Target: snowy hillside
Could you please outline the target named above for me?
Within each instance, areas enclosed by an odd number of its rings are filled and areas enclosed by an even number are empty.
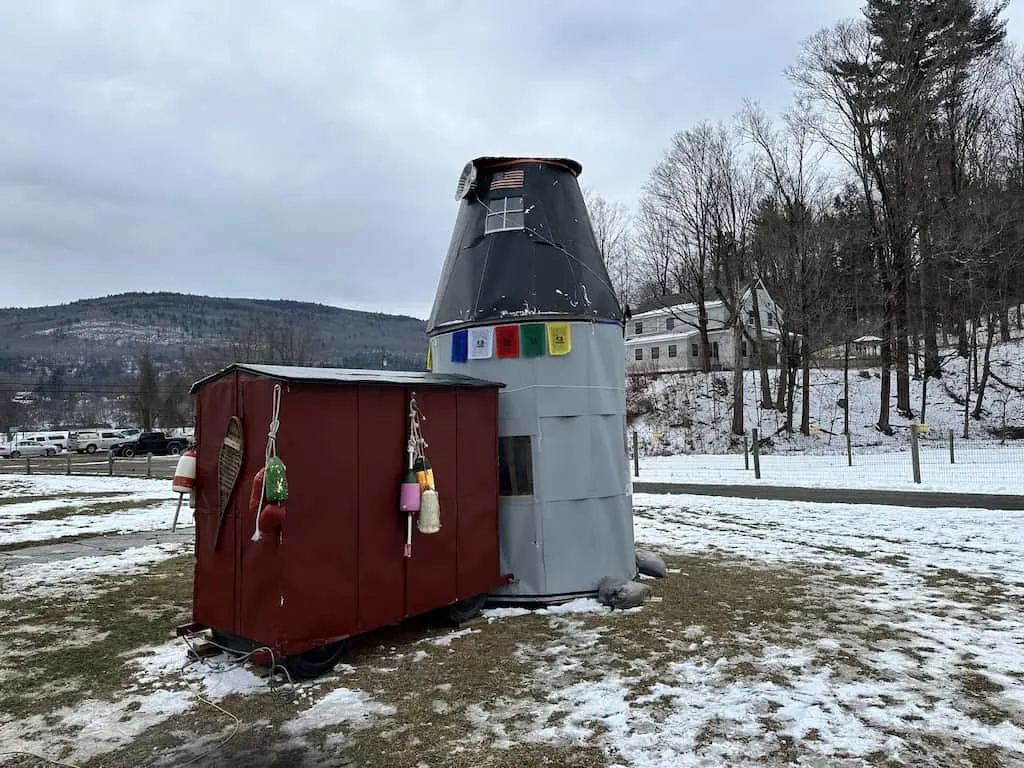
[[[629,393],[630,409],[638,415],[630,422],[630,429],[637,431],[642,455],[674,455],[684,453],[721,453],[742,450],[730,434],[732,411],[732,372],[670,374],[630,384]],[[843,373],[841,360],[836,367],[811,368],[810,419],[813,435],[808,437],[799,434],[802,394],[799,374],[794,399],[794,436],[784,433],[785,413],[760,408],[759,374],[756,370],[744,373],[745,431],[759,427],[761,438],[772,438],[765,450],[777,453],[831,453],[845,450],[843,431]],[[984,400],[985,413],[980,420],[970,419],[969,434],[973,441],[1000,441],[992,432],[1004,426],[1024,426],[1024,392],[1013,387],[1024,387],[1024,337],[1004,343],[995,342],[991,351],[991,370],[1010,387],[989,378]],[[890,423],[895,433],[890,437],[876,430],[881,382],[881,368],[851,366],[849,378],[850,398],[850,424],[853,446],[875,452],[907,449],[907,426],[918,419],[906,419],[896,412],[895,371],[892,375]],[[948,348],[942,350],[943,378],[929,381],[925,422],[930,426],[925,440],[940,440],[953,428],[959,438],[963,432],[967,361]],[[915,414],[920,414],[922,381],[911,379],[911,402]],[[769,369],[773,398],[777,392],[779,369]],[[971,410],[978,394],[971,392]]]

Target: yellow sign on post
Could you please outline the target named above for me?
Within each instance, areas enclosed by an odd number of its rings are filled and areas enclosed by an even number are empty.
[[[928,433],[930,430],[930,425],[925,423],[917,424],[913,425],[916,432],[921,433]]]

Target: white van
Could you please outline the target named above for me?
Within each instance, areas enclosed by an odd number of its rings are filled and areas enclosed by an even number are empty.
[[[113,445],[130,439],[121,432],[113,430],[84,430],[69,434],[68,450],[78,453],[94,453],[99,450],[106,451]]]

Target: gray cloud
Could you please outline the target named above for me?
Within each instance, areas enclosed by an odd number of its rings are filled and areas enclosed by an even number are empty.
[[[583,183],[631,205],[673,132],[704,118],[727,118],[747,95],[776,110],[787,102],[789,88],[780,71],[793,60],[799,39],[859,8],[857,0],[798,0],[774,5],[755,0],[703,4],[661,0],[639,3],[529,0],[515,4],[390,0],[301,3],[190,0],[160,5],[122,0],[8,0],[0,5],[0,262],[0,305],[42,304],[129,290],[179,290],[211,294],[295,298],[427,316],[454,218],[453,188],[463,163],[479,154],[547,154],[572,156],[584,163]]]

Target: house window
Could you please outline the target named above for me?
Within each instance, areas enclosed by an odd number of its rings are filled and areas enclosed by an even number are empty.
[[[674,329],[674,322],[675,318],[669,316],[666,320],[666,330],[670,331]]]
[[[672,358],[677,357],[677,345],[673,344],[668,346],[668,357]]]
[[[643,352],[642,348],[638,348],[636,349],[635,350],[635,360],[640,361],[643,359]]]
[[[772,312],[769,311],[767,314],[767,325],[769,326],[773,325],[774,320],[774,316]]]
[[[635,325],[635,333],[640,335],[643,331],[643,323],[641,322],[636,322]]]
[[[719,346],[718,342],[713,342],[713,350],[712,355],[713,359],[718,360],[719,358]]]
[[[659,359],[660,355],[660,347],[651,347],[650,352],[651,360],[655,360]]]
[[[525,224],[523,202],[523,197],[507,197],[490,201],[491,205],[485,219],[485,234],[496,232],[523,229]]]
[[[752,310],[747,312],[748,320],[748,324],[754,324],[755,322],[755,315],[753,311]]]
[[[691,357],[695,358],[699,357],[699,344],[691,344]]]
[[[742,354],[743,358],[748,356],[748,351],[747,342],[743,340],[741,350],[742,348]]]
[[[498,442],[499,456],[499,495],[504,496],[529,496],[533,494],[532,451],[530,436],[499,436]]]

